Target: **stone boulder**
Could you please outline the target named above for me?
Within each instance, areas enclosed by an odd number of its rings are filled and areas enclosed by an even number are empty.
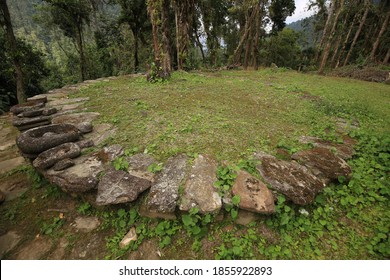
[[[206,155],[200,155],[195,159],[191,168],[190,175],[185,183],[183,195],[181,199],[180,210],[189,211],[191,208],[198,207],[200,213],[209,213],[218,212],[222,206],[222,200],[217,189],[214,185],[217,180],[216,174],[218,165],[216,160]]]
[[[239,171],[238,175],[232,188],[232,195],[238,195],[240,198],[239,208],[252,212],[260,213],[265,214],[270,214],[275,212],[275,208],[273,196],[272,192],[269,190],[265,184],[245,171]]]
[[[22,153],[32,155],[36,154],[37,155],[49,149],[65,143],[77,141],[80,137],[78,129],[74,126],[69,124],[55,124],[31,129],[24,132],[20,134],[17,138],[16,143]]]
[[[47,116],[52,115],[58,112],[56,108],[42,108],[40,109],[32,110],[24,111],[24,112],[19,114],[18,117],[23,118],[30,118],[40,116],[42,115]]]
[[[39,101],[33,100],[34,101],[29,101],[22,104],[18,104],[11,107],[10,110],[14,115],[17,115],[26,111],[36,110],[41,108],[45,106],[45,103]]]
[[[76,126],[79,130],[80,132],[84,134],[92,132],[93,128],[93,127],[91,122],[82,122],[76,125]]]
[[[134,176],[135,176],[146,179],[153,182],[154,180],[154,173],[148,171],[148,167],[153,164],[158,162],[151,156],[151,155],[143,153],[139,153],[127,158],[126,158],[129,164],[128,173]]]
[[[65,143],[50,149],[43,152],[33,161],[33,165],[36,169],[40,170],[44,170],[50,168],[58,162],[65,159],[70,159],[78,157],[81,153],[81,150],[77,144],[73,143]]]
[[[74,161],[73,160],[69,158],[65,158],[65,159],[59,161],[53,166],[53,170],[56,171],[61,171],[66,169],[70,167],[75,165]]]
[[[113,169],[106,172],[101,179],[98,185],[98,192],[96,202],[99,205],[104,205],[117,204],[131,202],[136,200],[140,194],[151,187],[151,181],[141,178],[133,176],[124,171],[120,170],[115,170]]]
[[[179,198],[179,188],[183,182],[187,174],[188,158],[185,154],[180,154],[176,156],[169,159],[164,167],[160,173],[156,177],[155,184],[152,186],[146,202],[146,207],[145,207],[148,212],[154,212],[155,216],[153,217],[158,217],[160,212],[163,216],[161,217],[164,218],[164,214],[168,213],[172,213],[175,211],[178,198]]]
[[[87,155],[81,156],[75,159],[74,160],[75,165],[64,170],[60,171],[55,171],[54,169],[50,169],[43,171],[43,175],[49,182],[58,186],[65,192],[78,193],[86,192],[96,188],[99,182],[99,176],[102,171],[104,171],[104,167],[103,163],[95,153],[91,155]]]
[[[340,176],[344,176],[345,178],[350,179],[352,171],[349,165],[341,158],[337,156],[328,149],[326,148],[317,147],[312,149],[298,152],[292,155],[292,158],[305,166],[312,171],[315,175],[323,180],[326,184],[332,181],[336,181]]]
[[[61,115],[53,117],[52,122],[54,124],[62,124],[64,123],[68,124],[72,124],[76,126],[80,124],[80,123],[87,122],[92,123],[93,120],[97,118],[101,114],[94,112],[84,112],[82,113],[78,113]]]
[[[47,101],[48,100],[46,95],[35,95],[35,96],[27,98],[28,103],[29,101],[33,101],[37,102],[46,103]]]
[[[256,168],[260,173],[264,180],[274,189],[283,194],[294,203],[300,205],[304,205],[311,204],[314,200],[316,194],[320,192],[326,185],[308,169],[294,161],[290,162],[276,159],[276,158],[270,155],[262,153],[256,153],[254,157],[261,161],[261,164],[257,165]]]
[[[336,143],[329,141],[320,139],[320,138],[308,136],[301,136],[299,140],[301,143],[314,145],[312,146],[316,147],[325,148],[331,150],[335,150],[337,155],[343,159],[346,160],[352,158],[352,157],[355,153],[354,146],[357,142],[351,138],[347,136],[343,136],[343,143]]]
[[[14,118],[12,122],[13,125],[20,131],[24,131],[29,129],[43,126],[48,125],[51,123],[51,118],[48,116],[36,116],[38,117],[28,118]]]

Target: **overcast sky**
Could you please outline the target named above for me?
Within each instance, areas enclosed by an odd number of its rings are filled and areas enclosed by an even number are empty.
[[[291,17],[287,17],[286,22],[287,24],[309,16],[313,14],[313,11],[307,11],[307,7],[309,2],[309,0],[295,0],[295,4],[296,8],[295,12]]]

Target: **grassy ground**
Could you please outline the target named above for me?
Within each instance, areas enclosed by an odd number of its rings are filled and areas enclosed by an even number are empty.
[[[282,69],[264,69],[256,72],[237,71],[198,73],[174,73],[172,79],[167,82],[154,84],[147,83],[144,77],[135,78],[124,77],[108,82],[101,82],[82,90],[74,96],[91,97],[86,108],[102,113],[97,122],[110,122],[118,127],[118,134],[106,143],[118,143],[131,150],[147,151],[163,162],[170,156],[182,152],[190,154],[205,153],[215,155],[220,161],[227,160],[231,166],[250,159],[252,151],[265,151],[275,154],[279,146],[291,153],[305,147],[298,143],[299,136],[308,135],[338,141],[340,136],[336,132],[338,118],[342,118],[350,124],[360,123],[360,129],[346,129],[358,142],[356,156],[348,162],[353,168],[353,177],[349,183],[342,182],[329,186],[317,198],[314,204],[306,207],[299,207],[286,202],[283,196],[279,196],[276,215],[259,217],[258,221],[246,227],[235,224],[227,212],[223,220],[218,217],[200,216],[196,213],[181,216],[177,221],[156,221],[140,217],[137,212],[138,204],[121,207],[95,208],[85,201],[77,201],[68,215],[97,215],[104,221],[97,234],[106,235],[106,243],[102,255],[108,258],[133,258],[136,252],[144,250],[146,254],[160,250],[163,259],[384,259],[390,257],[389,225],[390,221],[389,195],[390,149],[390,86],[340,78],[306,75]],[[20,202],[11,202],[8,209],[2,208],[2,222],[5,228],[16,224],[29,226],[26,218],[30,215],[11,215],[21,209]],[[36,197],[47,201],[39,205],[55,204],[58,190],[44,188],[31,191]],[[118,247],[119,241],[132,225],[137,227],[138,240],[124,250]],[[54,224],[52,238],[57,243],[58,235],[67,237],[66,224],[58,227]],[[35,230],[54,223],[53,216],[46,220],[42,218],[33,225]],[[34,205],[27,198],[23,209],[33,209]],[[74,247],[82,236],[72,237]],[[198,234],[194,227],[202,228],[202,232]]]

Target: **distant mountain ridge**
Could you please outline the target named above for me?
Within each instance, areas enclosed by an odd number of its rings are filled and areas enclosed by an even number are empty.
[[[315,17],[311,16],[291,23],[285,26],[287,27],[285,28],[289,28],[297,32],[302,34],[303,38],[299,42],[302,48],[305,49],[309,48],[314,46],[315,41],[314,26],[314,18]]]

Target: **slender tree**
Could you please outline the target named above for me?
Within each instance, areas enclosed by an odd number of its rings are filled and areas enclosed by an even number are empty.
[[[366,21],[368,13],[370,9],[370,0],[365,0],[364,2],[365,10],[364,8],[364,13],[360,22],[357,32],[356,32],[353,40],[346,57],[344,61],[343,66],[346,66],[349,60],[353,50],[360,35],[362,31],[364,25]]]
[[[118,18],[119,23],[126,23],[130,28],[134,39],[133,46],[134,72],[138,72],[139,68],[139,42],[145,42],[143,35],[147,28],[148,19],[146,1],[144,0],[115,0],[114,3],[117,3],[121,8],[119,19]]]
[[[17,99],[19,104],[26,102],[26,96],[24,88],[23,72],[20,57],[18,54],[18,48],[16,39],[14,34],[10,15],[8,7],[6,0],[0,0],[0,22],[5,31],[6,35],[6,45],[9,52],[12,58],[14,68],[15,72],[17,95]]]
[[[343,9],[344,5],[344,0],[334,0],[332,4],[332,8],[333,6],[335,10],[334,18],[332,18],[333,23],[327,39],[326,38],[326,42],[321,62],[319,69],[319,74],[323,74],[328,58],[329,55],[332,42],[336,29],[336,28],[338,21],[339,16]]]
[[[377,37],[373,45],[369,58],[370,61],[373,61],[377,50],[380,42],[380,40],[383,35],[388,27],[390,15],[390,8],[385,15],[381,28]]]

